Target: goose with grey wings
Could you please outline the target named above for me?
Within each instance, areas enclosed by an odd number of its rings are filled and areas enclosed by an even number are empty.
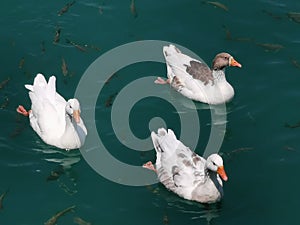
[[[223,196],[223,184],[221,179],[227,182],[228,178],[226,174],[221,156],[217,154],[212,154],[206,159],[201,157],[184,145],[181,141],[177,139],[173,131],[170,129],[159,128],[157,133],[153,132],[151,134],[154,147],[156,151],[156,162],[154,166],[151,161],[144,164],[143,167],[152,170],[156,172],[159,180],[166,188],[185,199],[196,201],[202,203],[212,203],[220,201]]]
[[[159,76],[155,81],[156,84],[170,84],[172,88],[173,88],[187,98],[209,104],[221,104],[230,101],[234,96],[234,90],[225,77],[225,69],[230,66],[233,67],[242,67],[242,65],[235,60],[229,53],[223,52],[216,55],[212,63],[212,68],[208,67],[205,63],[182,53],[176,46],[171,44],[168,46],[163,46],[163,52],[167,67],[167,79],[165,80]]]

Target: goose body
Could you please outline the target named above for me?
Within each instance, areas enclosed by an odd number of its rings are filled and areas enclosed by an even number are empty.
[[[166,61],[167,69],[167,75],[168,79],[167,82],[177,91],[186,97],[193,100],[211,104],[221,104],[230,101],[234,95],[234,89],[227,81],[225,75],[225,67],[231,66],[242,67],[229,53],[221,53],[217,54],[212,63],[212,68],[210,68],[204,63],[189,56],[184,54],[177,48],[171,44],[168,46],[163,46],[163,53]],[[160,77],[155,82],[161,84],[166,83]]]
[[[23,106],[19,106],[17,110],[21,114],[29,116],[30,124],[33,129],[45,143],[59,148],[68,150],[80,148],[84,143],[87,134],[87,130],[81,117],[80,116],[80,105],[78,99],[71,99],[67,101],[58,93],[56,91],[56,80],[55,76],[50,76],[48,83],[42,74],[37,74],[32,85],[24,85],[29,91],[29,95],[31,102],[31,110],[27,112]]]
[[[150,162],[146,163],[143,167],[154,170],[157,174],[159,181],[168,189],[179,195],[181,197],[186,199],[204,203],[213,203],[221,200],[223,196],[223,185],[220,176],[226,181],[228,179],[224,169],[222,158],[217,154],[210,155],[207,160],[193,152],[180,141],[176,137],[173,131],[169,129],[160,128],[157,133],[153,132],[151,134],[154,147],[156,151],[156,161],[155,166]]]

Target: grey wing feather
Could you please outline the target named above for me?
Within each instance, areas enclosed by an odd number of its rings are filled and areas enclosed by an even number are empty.
[[[189,65],[185,65],[186,67],[186,72],[188,73],[195,79],[201,80],[205,85],[209,83],[209,81],[214,81],[214,79],[212,75],[212,71],[211,70],[206,64],[198,62],[199,61],[190,61],[190,67]]]

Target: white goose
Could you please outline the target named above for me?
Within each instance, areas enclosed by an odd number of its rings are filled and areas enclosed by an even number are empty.
[[[227,102],[233,98],[234,94],[234,89],[227,81],[225,75],[225,67],[230,66],[241,67],[241,64],[236,61],[229,53],[221,53],[217,54],[213,61],[211,70],[205,63],[183,54],[178,48],[171,44],[168,46],[163,46],[163,52],[167,66],[167,73],[168,79],[166,80],[158,77],[155,83],[160,84],[169,84],[177,91],[186,97],[196,101],[211,104],[219,104]]]
[[[68,150],[80,148],[84,143],[87,134],[87,130],[80,116],[80,105],[78,99],[71,99],[67,101],[59,94],[56,91],[56,78],[53,76],[50,77],[48,83],[42,74],[37,74],[32,85],[25,85],[26,89],[30,90],[29,95],[32,104],[31,106],[31,110],[27,111],[23,106],[19,105],[16,111],[25,116],[29,116],[30,124],[35,132],[39,135],[44,142],[48,144],[59,148]]]
[[[172,130],[168,129],[168,131],[163,128],[159,128],[157,134],[154,132],[151,133],[152,140],[156,151],[156,161],[155,166],[150,161],[143,165],[143,167],[154,171],[157,173],[159,181],[167,188],[185,199],[192,200],[202,203],[213,203],[221,200],[223,196],[222,181],[220,177],[225,181],[228,179],[224,169],[222,158],[217,154],[210,155],[206,160],[195,153],[178,140]]]

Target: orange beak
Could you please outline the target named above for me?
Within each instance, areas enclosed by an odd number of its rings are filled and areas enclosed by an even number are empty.
[[[228,179],[228,178],[225,171],[224,166],[220,166],[219,168],[218,166],[217,172],[224,181],[227,181]]]
[[[80,121],[80,111],[78,110],[74,110],[73,113],[73,117],[76,123],[79,123]]]
[[[237,62],[234,58],[231,58],[229,65],[232,66],[241,68],[243,66],[241,64]]]

